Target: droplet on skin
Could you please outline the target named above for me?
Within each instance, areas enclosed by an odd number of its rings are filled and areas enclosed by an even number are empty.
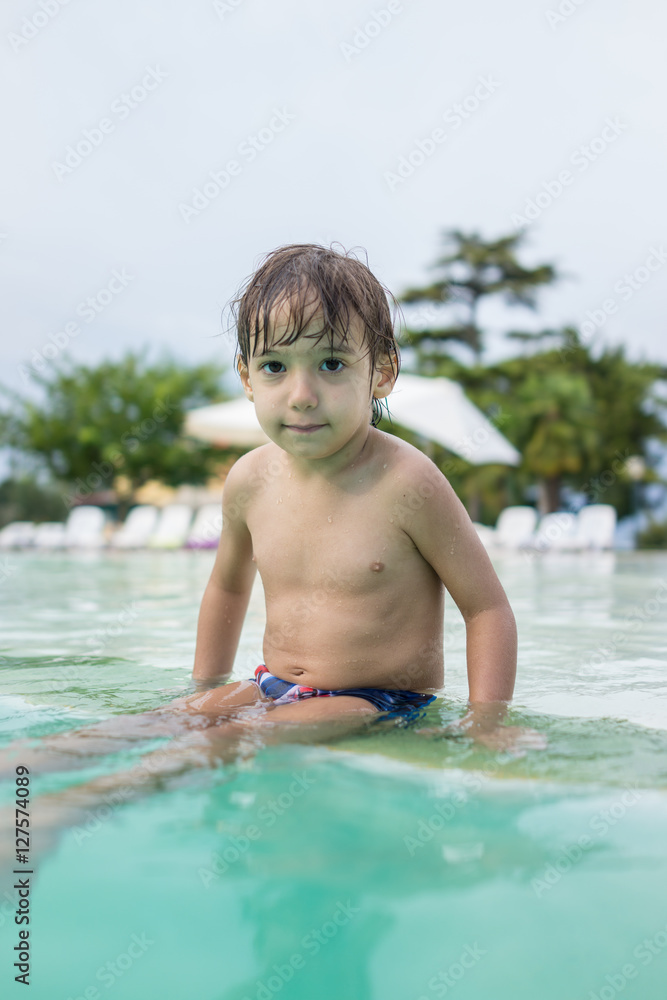
[[[333,519],[332,516],[333,515],[329,515],[327,519],[329,523],[330,522],[331,523]]]

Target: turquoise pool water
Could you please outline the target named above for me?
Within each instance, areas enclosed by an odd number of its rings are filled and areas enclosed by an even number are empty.
[[[91,807],[38,859],[30,901],[31,987],[14,983],[15,897],[6,868],[0,890],[0,977],[2,995],[47,1000],[74,998],[244,1000],[335,998],[406,1000],[454,996],[459,1000],[611,1000],[615,997],[663,1000],[667,992],[667,794],[667,556],[621,553],[596,556],[505,557],[495,562],[517,614],[520,631],[520,664],[512,720],[546,734],[548,747],[511,760],[457,739],[432,740],[411,729],[369,733],[326,746],[290,745],[267,747],[234,762],[182,775],[142,798]],[[198,603],[212,563],[211,553],[118,553],[87,556],[11,553],[3,557],[0,681],[0,740],[46,735],[121,713],[151,709],[188,688]],[[427,726],[451,721],[463,714],[466,696],[463,630],[455,607],[446,613],[447,689],[428,711]],[[33,775],[33,794],[67,789],[97,775],[127,768],[139,758],[130,751],[102,760],[85,772]],[[255,590],[234,674],[246,678],[261,660],[262,594]]]

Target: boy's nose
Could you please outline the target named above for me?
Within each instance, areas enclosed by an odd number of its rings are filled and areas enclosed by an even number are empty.
[[[313,408],[317,406],[318,400],[312,382],[307,373],[303,372],[293,372],[290,385],[289,400],[289,405],[294,408],[299,409]]]

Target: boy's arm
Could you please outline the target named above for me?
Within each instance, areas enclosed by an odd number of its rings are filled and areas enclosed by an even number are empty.
[[[416,490],[421,502],[407,505],[414,508],[405,520],[405,529],[422,555],[434,569],[458,606],[466,624],[466,650],[471,722],[486,729],[495,727],[502,719],[513,694],[516,671],[517,639],[515,620],[506,595],[488,556],[465,509],[446,479],[428,459],[422,459],[410,473],[410,492]]]
[[[239,496],[246,480],[249,456],[245,456],[236,462],[228,474],[223,493],[223,526],[214,566],[201,603],[198,625],[193,677],[200,691],[225,683],[231,673],[257,567],[252,560],[252,542],[245,518],[245,505]]]

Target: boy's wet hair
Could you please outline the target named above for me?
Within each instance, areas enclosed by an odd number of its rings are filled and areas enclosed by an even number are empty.
[[[293,244],[281,247],[267,254],[230,305],[235,322],[237,338],[236,365],[241,361],[246,368],[250,358],[257,350],[266,351],[271,338],[271,311],[282,303],[289,303],[288,325],[277,343],[287,345],[294,343],[318,313],[323,317],[322,331],[317,341],[327,335],[333,353],[335,336],[340,346],[346,344],[353,316],[361,318],[371,364],[371,379],[381,358],[388,357],[395,376],[399,372],[400,358],[389,301],[396,312],[400,311],[395,298],[378,280],[366,265],[348,252],[341,253],[317,244]],[[381,401],[374,398],[372,424],[377,425],[382,415]]]

